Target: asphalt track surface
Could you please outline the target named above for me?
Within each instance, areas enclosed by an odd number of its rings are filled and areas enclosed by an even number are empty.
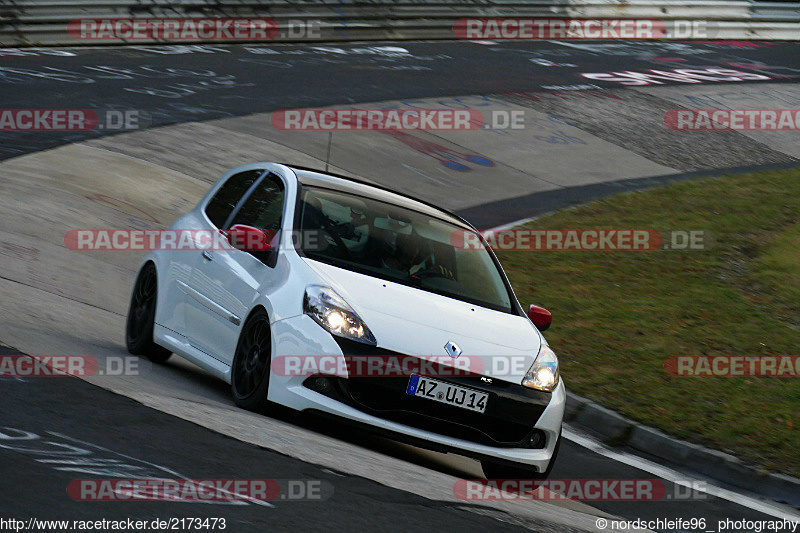
[[[2,463],[0,516],[27,520],[31,517],[44,520],[111,520],[120,519],[147,520],[175,518],[225,518],[227,531],[297,531],[324,524],[326,530],[366,530],[409,531],[422,524],[444,524],[463,531],[513,531],[513,526],[460,509],[456,505],[433,501],[364,479],[339,473],[332,469],[306,463],[223,436],[76,379],[62,378],[44,379],[2,378],[4,416],[0,452]],[[116,468],[120,478],[146,476],[159,478],[214,479],[261,479],[317,482],[314,500],[294,501],[300,491],[290,492],[287,483],[268,507],[241,500],[214,503],[101,501],[97,502],[73,501],[66,497],[68,484],[75,478],[98,479],[98,469]],[[3,348],[3,354],[19,353]]]
[[[436,501],[337,470],[336,465],[309,463],[243,442],[158,411],[78,379],[66,377],[0,378],[3,395],[3,413],[0,418],[0,517],[22,520],[141,520],[193,518],[225,518],[229,531],[298,531],[324,524],[327,530],[365,530],[409,531],[434,525],[446,531],[507,531],[524,529],[540,532],[586,530],[546,520],[526,521],[483,505],[480,501],[462,502]],[[232,502],[78,501],[67,495],[67,486],[76,479],[130,479],[139,477],[202,480],[225,479],[276,479],[282,490],[264,505],[243,499]],[[704,518],[713,531],[718,520],[770,520],[767,515],[664,481],[665,497],[658,501],[616,502],[590,502],[598,516],[648,520],[683,518],[687,520]],[[274,406],[269,416],[359,447],[369,448],[410,461],[421,462],[420,483],[425,483],[425,468],[448,468],[392,445],[391,441],[327,419],[302,415]],[[566,440],[562,445],[560,460],[552,472],[551,479],[660,479],[654,474],[602,457]],[[305,499],[288,488],[289,481],[311,483],[319,497]],[[226,385],[199,377],[199,387],[211,395],[228,392]],[[21,354],[15,350],[0,346],[0,355]]]
[[[506,43],[496,46],[467,43],[370,43],[365,45],[64,49],[60,52],[12,51],[0,52],[0,95],[3,108],[137,109],[148,112],[155,126],[244,115],[287,108],[536,90],[589,83],[619,90],[620,84],[586,79],[577,72],[604,72],[663,68],[666,61],[685,68],[749,64],[772,66],[771,83],[794,82],[800,75],[800,55],[795,44],[781,44],[759,47],[698,46],[707,51],[698,59],[697,46],[683,48],[665,43],[637,44],[618,54],[593,52],[551,43]],[[568,527],[542,519],[524,521],[472,502],[460,504],[425,498],[336,470],[336,465],[305,462],[239,441],[156,410],[77,379],[3,379],[1,425],[9,436],[32,432],[50,449],[69,443],[92,450],[99,458],[169,471],[191,479],[224,478],[315,479],[333,488],[331,498],[310,502],[276,501],[274,507],[153,502],[75,502],[65,495],[69,480],[90,476],[69,470],[41,448],[0,442],[0,517],[69,519],[199,517],[226,517],[232,531],[327,529],[426,529],[478,531],[527,528],[536,531],[569,531]],[[706,495],[701,501],[595,502],[580,510],[634,519],[705,518],[713,532],[718,519],[771,519],[768,515],[725,499]],[[369,449],[406,462],[424,484],[426,470],[459,473],[450,463],[333,422],[279,411],[272,416],[311,435],[318,434],[341,441],[345,447]],[[552,479],[621,478],[652,479],[660,476],[593,452],[567,439]],[[59,133],[0,133],[0,156],[4,159],[112,133],[107,131]],[[210,397],[225,397],[228,387],[197,373],[185,372],[176,379]],[[595,186],[558,193],[556,205],[566,205],[625,188]],[[517,201],[516,218],[553,208],[553,200],[534,195]],[[473,209],[477,217],[501,211],[507,203]],[[409,50],[413,59],[398,60],[395,46]],[[644,180],[630,185],[637,188],[660,180]],[[560,69],[546,62],[574,65]]]
[[[738,68],[738,64],[769,73],[774,82],[796,82],[800,75],[800,56],[794,43],[770,43],[761,47],[734,47],[718,44],[696,45],[668,42],[622,43],[602,53],[580,48],[586,43],[503,43],[491,46],[467,42],[411,42],[308,46],[197,46],[58,49],[62,56],[26,50],[0,51],[0,100],[5,108],[49,108],[142,110],[151,116],[152,126],[286,109],[472,94],[490,94],[540,90],[546,87],[592,84],[603,88],[620,88],[619,83],[582,77],[580,73],[599,73],[679,68]],[[0,157],[5,158],[115,132],[94,130],[88,132],[52,133],[0,133]]]

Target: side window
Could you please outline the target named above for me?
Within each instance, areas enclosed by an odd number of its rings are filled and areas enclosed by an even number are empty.
[[[252,226],[262,230],[277,232],[281,226],[284,202],[283,184],[278,177],[269,174],[243,204],[230,225],[241,224]]]
[[[257,169],[239,173],[232,176],[224,183],[207,205],[205,209],[205,213],[213,224],[218,228],[222,228],[225,222],[243,195],[265,171]]]

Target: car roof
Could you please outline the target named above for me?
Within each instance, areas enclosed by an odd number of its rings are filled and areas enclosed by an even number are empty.
[[[363,181],[349,177],[333,174],[313,169],[289,165],[285,165],[293,171],[302,185],[331,189],[369,198],[387,203],[425,214],[429,216],[443,220],[464,228],[475,229],[472,225],[457,215],[427,202],[391,190],[376,184]]]

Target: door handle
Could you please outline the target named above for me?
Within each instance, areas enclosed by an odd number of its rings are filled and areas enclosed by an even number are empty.
[[[202,257],[207,260],[209,261],[213,261],[213,255],[208,251],[203,251],[202,253]]]

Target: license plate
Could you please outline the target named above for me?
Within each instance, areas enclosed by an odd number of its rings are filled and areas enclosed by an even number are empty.
[[[482,413],[485,411],[489,394],[418,375],[412,375],[407,388],[407,393],[411,395]]]

